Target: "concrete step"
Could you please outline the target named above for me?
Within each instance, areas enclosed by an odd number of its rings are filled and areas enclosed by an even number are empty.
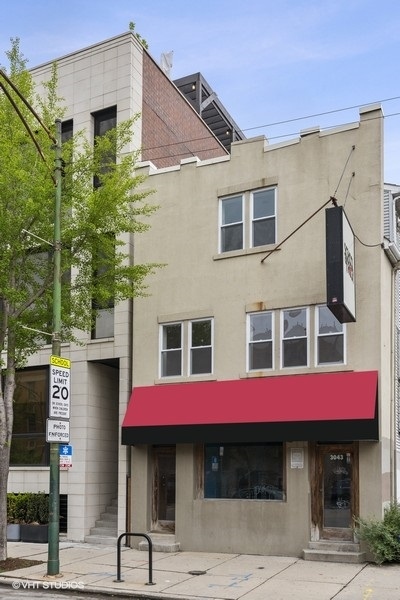
[[[107,506],[105,512],[108,514],[117,514],[118,510],[118,505],[116,504],[111,504]]]
[[[103,519],[103,518],[99,520],[96,520],[95,525],[96,529],[98,527],[103,527],[112,529],[116,529],[117,527],[117,519],[113,520],[109,519]]]
[[[110,536],[114,536],[117,537],[117,528],[103,527],[92,527],[90,531],[90,535]]]
[[[100,520],[103,520],[111,522],[117,522],[118,517],[117,513],[103,512],[100,516]]]
[[[311,561],[330,562],[343,563],[360,564],[366,562],[366,552],[345,552],[332,551],[326,550],[325,552],[317,550],[305,549],[303,551],[303,559],[306,560]]]
[[[152,548],[154,552],[180,552],[180,543],[176,541],[176,538],[174,534],[148,533],[149,536],[152,542]],[[144,538],[139,544],[139,550],[146,551],[148,550],[148,541]]]
[[[360,544],[355,542],[345,541],[336,541],[322,540],[320,541],[311,541],[307,544],[309,549],[324,550],[333,550],[345,552],[360,552]]]
[[[106,535],[108,536],[94,535],[90,534],[90,535],[84,537],[84,542],[96,545],[100,545],[117,546],[117,536],[115,535],[116,536]]]
[[[303,550],[303,559],[310,561],[318,561],[342,563],[360,564],[366,562],[366,553],[360,550],[360,545],[352,542],[322,540],[324,541],[309,542],[309,547]]]

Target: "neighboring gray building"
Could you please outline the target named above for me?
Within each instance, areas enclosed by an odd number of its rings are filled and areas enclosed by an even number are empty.
[[[71,540],[84,540],[91,533],[115,542],[117,532],[126,530],[126,505],[129,464],[126,449],[120,445],[120,425],[132,387],[132,304],[128,301],[100,312],[92,334],[82,336],[83,345],[63,344],[62,355],[71,360],[71,431],[70,442],[73,448],[72,467],[63,467],[60,476],[61,510],[61,528]],[[88,139],[93,141],[94,136],[139,113],[129,151],[141,150],[142,159],[151,161],[160,167],[167,167],[195,154],[205,159],[227,155],[227,151],[192,107],[130,31],[129,32],[57,59],[59,88],[57,93],[64,99],[66,111],[62,134],[67,137],[74,131],[85,131]],[[48,445],[45,440],[48,393],[48,374],[51,349],[50,345],[30,358],[27,368],[19,372],[15,406],[15,423],[11,454],[9,491],[49,491],[49,465]],[[53,61],[30,70],[40,92],[42,82],[50,78]],[[118,504],[118,524],[109,519],[108,526],[99,518],[109,505],[113,515]],[[126,238],[127,249],[133,253],[133,240]]]

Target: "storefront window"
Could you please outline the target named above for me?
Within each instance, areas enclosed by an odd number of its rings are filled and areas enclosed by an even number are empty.
[[[48,385],[48,368],[44,369],[27,369],[16,374],[17,385],[14,397],[14,418],[10,462],[11,466],[33,466],[48,465],[48,445],[46,441],[46,428]]]
[[[283,449],[283,443],[275,444],[245,444],[205,445],[204,470],[204,498],[221,498],[267,500],[285,500],[284,486]]]

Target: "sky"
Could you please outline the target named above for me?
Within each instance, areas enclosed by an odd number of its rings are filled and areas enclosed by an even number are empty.
[[[297,137],[301,130],[316,126],[326,128],[359,121],[359,107],[380,102],[384,113],[384,175],[386,183],[400,184],[400,2],[396,0],[271,0],[200,0],[72,0],[56,3],[45,0],[0,0],[2,16],[0,22],[0,65],[7,66],[6,52],[10,47],[10,38],[19,38],[21,50],[28,61],[28,67],[33,67],[128,31],[130,22],[135,22],[135,30],[147,41],[152,58],[159,64],[162,53],[173,52],[171,78],[176,79],[199,71],[204,77],[246,137],[265,135],[271,144]]]

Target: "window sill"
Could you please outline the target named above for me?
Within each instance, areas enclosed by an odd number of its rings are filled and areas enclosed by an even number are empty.
[[[269,252],[274,251],[278,251],[281,249],[276,247],[278,244],[268,244],[270,245],[259,246],[252,248],[247,248],[239,250],[235,250],[221,253],[213,256],[213,260],[221,260],[240,256],[244,256]]]
[[[186,383],[208,381],[216,381],[217,379],[215,375],[211,374],[207,374],[203,375],[182,376],[176,377],[167,377],[156,379],[154,382],[155,385],[171,384],[182,383],[180,384]]]
[[[293,375],[294,374],[315,374],[323,372],[324,373],[334,372],[353,371],[353,370],[343,363],[337,363],[335,364],[331,363],[328,365],[318,365],[306,367],[284,367],[254,371],[243,372],[239,374],[239,379],[245,379],[265,377],[283,376],[287,374]]]
[[[49,471],[50,467],[51,466],[46,466],[44,465],[40,466],[32,465],[28,465],[14,466],[10,465],[10,472],[13,471],[24,471],[28,469],[31,471]]]

